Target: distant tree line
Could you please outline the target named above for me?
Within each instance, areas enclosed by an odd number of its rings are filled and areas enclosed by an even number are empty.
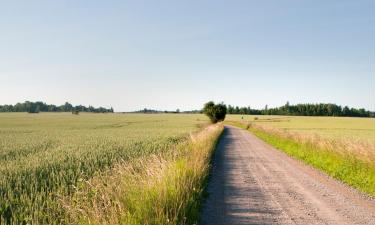
[[[350,108],[347,106],[343,107],[335,104],[327,104],[323,103],[317,104],[304,104],[290,105],[288,101],[284,106],[272,108],[265,107],[264,109],[260,110],[256,109],[252,109],[249,107],[241,107],[228,105],[228,114],[266,115],[281,115],[304,116],[326,116],[349,117],[375,117],[375,113],[365,109],[361,108],[360,109],[354,108]]]
[[[51,104],[47,104],[43,102],[40,101],[34,102],[27,101],[23,103],[18,103],[14,105],[0,105],[0,112],[27,112],[31,113],[46,112],[83,112],[106,113],[113,113],[114,111],[112,107],[109,109],[102,107],[94,108],[96,107],[91,106],[87,107],[82,105],[73,106],[73,105],[67,102],[63,105],[58,106]]]
[[[175,111],[167,110],[157,110],[145,108],[140,110],[129,112],[130,113],[141,113],[150,114],[167,113],[175,113],[173,114],[179,113],[196,114],[202,113],[202,110],[196,110],[184,111],[180,111],[180,109],[176,109]]]
[[[144,109],[128,112],[129,113],[140,113],[151,114],[166,113],[180,113],[180,110],[178,109],[174,110],[176,111],[161,110],[157,110],[145,108]]]
[[[253,115],[261,115],[262,113],[262,111],[257,109],[252,109],[249,107],[241,107],[228,105],[227,108],[227,113],[230,114],[236,114]]]

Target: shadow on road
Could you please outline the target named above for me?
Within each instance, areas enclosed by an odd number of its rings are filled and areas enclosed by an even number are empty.
[[[248,158],[239,151],[238,140],[239,137],[233,133],[233,129],[226,127],[215,152],[208,187],[207,186],[208,197],[205,201],[203,206],[201,224],[204,225],[218,225],[223,224],[227,225],[258,224],[275,224],[272,214],[280,213],[267,206],[266,201],[266,197],[260,188],[252,178],[245,164],[250,162]]]

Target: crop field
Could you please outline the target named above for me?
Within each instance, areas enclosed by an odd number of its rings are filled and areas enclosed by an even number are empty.
[[[37,114],[17,113],[1,113],[0,118],[0,221],[10,224],[15,223],[35,223],[50,224],[61,223],[66,216],[61,204],[60,199],[73,194],[79,182],[90,179],[112,168],[119,163],[128,162],[140,157],[144,157],[153,154],[159,154],[168,150],[185,140],[191,132],[198,131],[208,120],[202,115],[188,115],[164,114],[156,115],[126,114],[98,114],[82,113],[76,116],[69,113],[41,113]]]
[[[375,144],[375,118],[358,118],[336,117],[315,117],[293,116],[263,116],[243,115],[245,116],[237,115],[228,115],[226,120],[231,121],[251,122],[255,124],[271,127],[278,128],[289,131],[307,134],[317,134],[328,138],[341,139],[351,139],[351,140],[367,142]],[[257,116],[257,120],[253,119]]]

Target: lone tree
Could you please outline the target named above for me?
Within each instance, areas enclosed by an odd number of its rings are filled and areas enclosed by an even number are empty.
[[[203,110],[203,113],[209,117],[209,118],[212,123],[216,123],[224,120],[227,112],[227,108],[225,104],[221,103],[216,104],[212,101],[205,103]]]

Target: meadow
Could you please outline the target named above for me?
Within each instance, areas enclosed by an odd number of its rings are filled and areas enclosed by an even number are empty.
[[[375,144],[375,119],[373,118],[336,117],[324,117],[302,116],[266,116],[262,115],[258,116],[250,115],[227,115],[226,120],[229,121],[238,121],[247,123],[250,122],[254,124],[276,128],[288,131],[306,134],[315,134],[329,138],[340,139],[349,139],[357,141],[367,142]]]
[[[161,161],[170,163],[178,161],[177,155],[182,156],[187,154],[171,154],[179,146],[200,146],[192,144],[192,134],[202,130],[207,124],[208,120],[202,115],[188,115],[164,114],[152,115],[130,114],[100,114],[82,113],[76,116],[69,113],[41,113],[37,114],[17,113],[1,113],[0,118],[0,223],[11,224],[27,223],[44,224],[78,223],[91,220],[76,220],[70,216],[74,210],[72,200],[76,203],[81,201],[78,194],[81,188],[85,189],[87,182],[98,177],[109,176],[108,174],[122,166],[132,167],[135,162],[141,163],[147,169],[149,162],[150,166],[155,164],[148,161],[156,156]],[[220,128],[215,128],[215,135],[207,134],[208,139],[202,139],[208,152],[212,151],[214,142],[218,137]],[[203,181],[199,180],[194,188],[199,187]],[[103,179],[98,179],[97,185],[103,184]],[[184,152],[185,147],[179,147],[179,152]]]

